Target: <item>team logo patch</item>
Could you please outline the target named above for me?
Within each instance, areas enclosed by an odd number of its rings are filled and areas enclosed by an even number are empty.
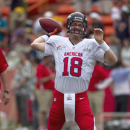
[[[56,101],[56,98],[54,98],[54,101]]]
[[[67,46],[62,45],[61,47],[61,45],[57,47],[57,50],[61,50]]]
[[[87,46],[82,50],[85,51],[90,51],[90,46],[89,45],[85,45]]]
[[[75,47],[72,47],[73,50],[75,50]]]
[[[69,94],[67,98],[67,100],[72,100],[72,98],[70,94]]]

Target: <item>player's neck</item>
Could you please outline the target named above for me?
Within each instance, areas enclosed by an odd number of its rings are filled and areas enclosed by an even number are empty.
[[[75,45],[82,41],[83,40],[83,36],[78,35],[74,34],[69,33],[71,34],[69,34],[69,39],[72,44]]]
[[[79,38],[75,39],[73,38],[69,38],[70,42],[74,45],[75,45],[82,41],[84,39]]]

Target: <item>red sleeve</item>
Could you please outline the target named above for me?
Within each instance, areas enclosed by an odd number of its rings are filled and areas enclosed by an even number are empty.
[[[105,68],[102,67],[98,65],[95,65],[94,70],[92,74],[92,77],[89,84],[89,89],[87,90],[91,91],[95,91],[98,89],[94,87],[95,85],[96,84],[103,80],[109,76],[108,73],[107,69],[106,71]]]
[[[1,73],[7,69],[8,65],[8,64],[3,54],[1,48],[0,50],[0,73]]]
[[[105,68],[98,66],[99,76],[101,79],[104,79],[109,77],[109,75],[107,71],[106,72]]]
[[[48,72],[43,65],[40,64],[37,69],[37,71],[36,76],[38,80],[44,77],[49,76]]]

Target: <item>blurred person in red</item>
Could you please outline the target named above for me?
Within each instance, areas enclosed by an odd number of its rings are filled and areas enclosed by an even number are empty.
[[[8,104],[10,100],[10,94],[9,96],[10,91],[9,90],[8,80],[7,76],[8,78],[7,74],[7,70],[8,64],[3,54],[1,48],[0,50],[0,76],[2,80],[4,88],[4,92],[2,100],[4,101],[4,105]],[[1,94],[1,83],[0,85],[0,96]],[[1,104],[1,99],[0,102]]]
[[[52,56],[44,56],[44,57],[40,64],[38,65],[36,75],[38,81],[37,86],[36,95],[36,99],[38,102],[39,109],[38,116],[39,126],[39,130],[47,130],[46,119],[47,114],[49,111],[51,106],[53,94],[54,87],[54,83],[55,73],[52,68],[52,64],[53,64],[52,60]]]
[[[104,124],[103,112],[103,108],[104,98],[105,94],[104,96],[104,90],[102,89],[100,89],[97,87],[98,83],[102,82],[104,79],[108,78],[108,71],[104,68],[103,68],[101,63],[97,62],[97,63],[94,68],[94,70],[92,74],[92,77],[89,84],[88,95],[89,100],[91,109],[93,114],[94,114],[95,118],[95,122],[97,130],[101,130],[105,129],[102,127],[104,127],[103,122]]]

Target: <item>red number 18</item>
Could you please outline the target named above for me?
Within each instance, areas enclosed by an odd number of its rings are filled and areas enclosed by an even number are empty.
[[[81,76],[81,72],[82,60],[83,59],[75,57],[71,59],[71,62],[70,73],[73,77],[74,76],[78,77]],[[68,76],[69,75],[68,68],[68,61],[69,57],[65,57],[67,58],[64,58],[63,63],[64,61],[64,69],[63,76]],[[76,72],[74,72],[75,67],[76,68],[79,70]],[[77,65],[75,62],[76,60],[78,63]]]

